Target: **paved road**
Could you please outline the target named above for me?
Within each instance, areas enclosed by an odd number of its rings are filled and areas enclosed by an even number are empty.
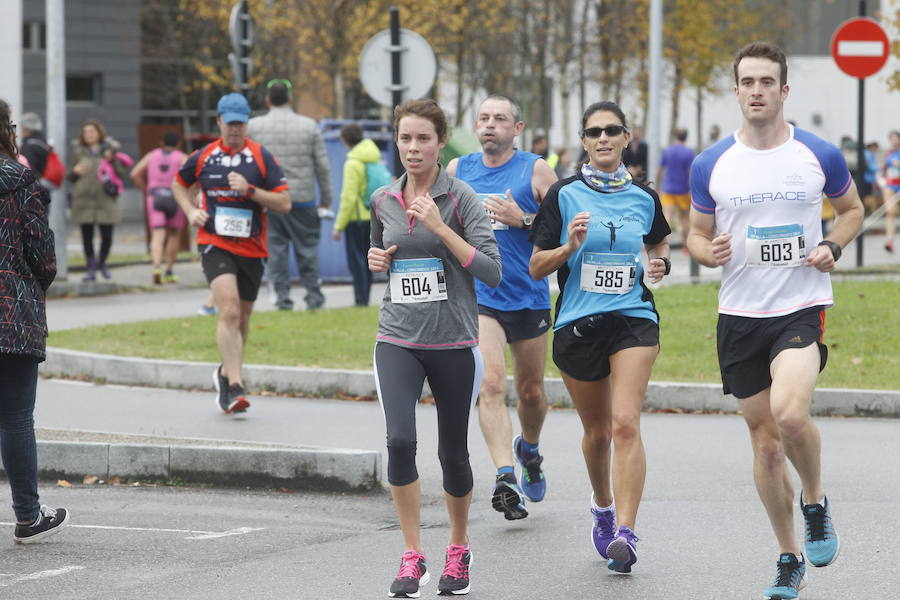
[[[92,527],[73,529],[40,546],[14,547],[10,541],[0,543],[0,597],[56,598],[381,598],[393,575],[402,548],[388,494],[330,496],[184,488],[61,488],[45,485],[43,501],[73,508],[75,523]],[[649,464],[647,484],[637,530],[642,539],[640,561],[633,577],[611,576],[589,543],[588,486],[579,449],[580,426],[575,412],[560,409],[549,414],[543,443],[550,486],[548,496],[527,519],[510,526],[488,507],[492,468],[475,421],[469,438],[476,479],[471,535],[475,553],[472,599],[606,598],[665,599],[757,598],[772,575],[775,552],[751,479],[749,446],[742,419],[733,416],[645,415],[643,425]],[[230,419],[216,412],[210,394],[40,381],[37,426],[383,449],[383,427],[378,404],[256,396],[245,418]],[[893,600],[899,596],[900,572],[895,567],[900,545],[896,516],[900,509],[900,439],[897,421],[858,419],[818,419],[823,436],[826,481],[844,543],[841,559],[831,568],[813,571],[807,599],[867,598]],[[440,491],[434,407],[419,407],[419,467],[425,493],[423,514],[425,550],[438,570],[448,531]],[[8,491],[0,487],[0,505],[8,505]]]

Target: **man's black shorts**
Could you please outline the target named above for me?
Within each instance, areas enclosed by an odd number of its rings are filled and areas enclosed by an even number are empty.
[[[233,274],[237,277],[238,294],[241,300],[248,301],[255,301],[261,284],[264,266],[264,259],[239,256],[230,252],[212,245],[200,246],[201,265],[207,281],[211,283],[218,276],[226,273]]]
[[[605,313],[598,327],[586,332],[583,326],[579,327],[584,319],[566,325],[555,331],[553,342],[553,360],[560,370],[575,379],[583,381],[594,381],[606,378],[611,372],[609,357],[619,351],[634,347],[655,346],[659,344],[659,325],[650,319],[625,316],[614,313]],[[583,337],[576,336],[572,327],[578,327]]]
[[[536,338],[544,334],[550,329],[551,324],[550,309],[535,310],[527,309],[512,311],[502,311],[478,304],[479,315],[484,315],[494,319],[498,322],[505,332],[507,343]]]
[[[821,307],[811,307],[789,315],[767,318],[754,318],[720,314],[717,326],[717,348],[724,393],[731,393],[738,399],[748,398],[771,387],[770,363],[783,349],[804,348],[815,342],[820,351],[820,371],[824,369],[827,359],[827,347],[823,343],[825,324],[825,310]]]

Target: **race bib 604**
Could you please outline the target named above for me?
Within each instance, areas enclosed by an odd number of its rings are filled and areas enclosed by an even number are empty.
[[[442,260],[437,258],[393,260],[391,264],[390,280],[391,298],[392,303],[405,303],[428,302],[444,300],[448,299],[444,270]]]

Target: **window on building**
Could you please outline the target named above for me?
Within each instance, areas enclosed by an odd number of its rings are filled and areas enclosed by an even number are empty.
[[[46,24],[42,21],[31,21],[23,23],[22,40],[23,49],[27,51],[42,52],[46,50]]]
[[[71,74],[66,76],[66,100],[69,102],[75,102],[97,104],[101,104],[102,78],[100,74]]]

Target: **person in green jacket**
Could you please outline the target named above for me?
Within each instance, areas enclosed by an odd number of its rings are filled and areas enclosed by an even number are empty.
[[[343,170],[343,184],[340,196],[340,207],[335,222],[333,240],[340,240],[341,232],[346,232],[345,248],[348,267],[353,278],[354,298],[356,306],[368,306],[372,276],[369,270],[366,257],[370,246],[370,212],[366,205],[365,195],[367,190],[366,163],[380,162],[381,158],[381,151],[373,141],[363,137],[363,130],[359,125],[352,123],[343,126],[340,131],[341,140],[350,149]]]

